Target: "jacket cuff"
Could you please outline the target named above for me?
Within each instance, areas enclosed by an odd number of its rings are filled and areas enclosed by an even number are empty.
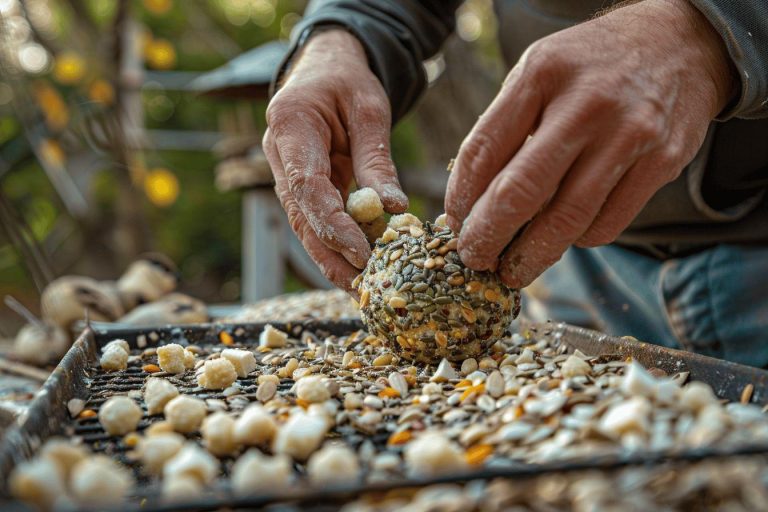
[[[740,77],[741,87],[739,97],[716,118],[720,121],[725,121],[733,117],[748,119],[768,118],[768,22],[768,3],[763,0],[689,0],[708,20],[723,39],[730,57]]]

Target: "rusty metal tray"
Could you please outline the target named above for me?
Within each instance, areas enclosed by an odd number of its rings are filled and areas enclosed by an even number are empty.
[[[99,348],[112,339],[123,338],[135,349],[171,342],[192,343],[203,346],[218,344],[221,331],[229,333],[236,343],[254,344],[266,323],[247,324],[205,324],[190,326],[134,329],[89,327],[81,334],[35,398],[29,409],[6,434],[0,443],[0,509],[17,506],[6,497],[8,476],[16,464],[31,457],[46,439],[55,435],[78,435],[96,451],[103,451],[102,442],[111,440],[96,421],[78,421],[70,418],[66,403],[73,398],[91,398],[88,405],[97,408],[109,394],[141,389],[146,375],[135,367],[122,372],[118,380],[95,369]],[[482,470],[457,477],[390,483],[333,489],[292,491],[290,495],[236,497],[223,490],[190,503],[164,503],[152,500],[144,504],[128,503],[121,510],[214,510],[224,508],[251,508],[280,503],[317,510],[333,509],[352,497],[367,493],[446,482],[465,482],[479,479],[536,477],[546,473],[595,469],[611,470],[631,465],[653,465],[690,462],[715,457],[768,454],[768,446],[749,446],[733,450],[701,449],[666,455],[648,454],[532,465],[520,464]],[[669,373],[688,371],[692,379],[704,381],[712,386],[721,398],[738,401],[745,387],[753,386],[751,401],[761,404],[768,403],[768,371],[648,344],[629,338],[618,338],[564,324],[527,324],[541,336],[551,336],[589,355],[610,355],[633,358],[648,367],[662,369]],[[284,324],[269,322],[297,337],[305,330],[320,336],[349,334],[363,327],[358,320],[342,320],[333,322],[311,321]],[[127,448],[113,438],[108,453],[123,460]],[[218,396],[215,392],[206,392],[206,398]],[[145,428],[149,423],[144,419],[138,428]],[[246,387],[249,379],[241,379]]]

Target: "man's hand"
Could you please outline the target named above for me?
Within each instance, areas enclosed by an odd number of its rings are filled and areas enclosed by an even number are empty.
[[[340,29],[323,32],[313,36],[295,61],[281,89],[270,102],[267,112],[268,129],[264,137],[263,146],[274,175],[277,193],[294,231],[327,278],[343,289],[350,290],[352,280],[366,264],[370,254],[369,244],[356,223],[345,211],[345,203],[352,176],[360,187],[371,187],[378,193],[388,213],[403,213],[409,202],[400,187],[390,153],[391,116],[389,102],[382,85],[369,69],[364,49],[354,36]]]
[[[524,287],[560,258],[569,246],[591,247],[610,243],[623,231],[657,190],[677,177],[701,146],[709,123],[726,106],[735,86],[729,58],[720,38],[704,17],[685,0],[646,0],[613,11],[601,17],[550,36],[532,45],[508,76],[499,93],[462,144],[448,186],[445,205],[450,227],[460,231],[459,251],[463,261],[474,269],[497,269],[510,287]]]

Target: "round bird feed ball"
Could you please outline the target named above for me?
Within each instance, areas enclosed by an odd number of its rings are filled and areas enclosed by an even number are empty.
[[[346,209],[347,213],[358,223],[367,223],[373,221],[384,214],[384,210],[383,205],[376,191],[368,187],[364,187],[350,194],[347,200]]]
[[[494,272],[471,270],[463,264],[456,249],[458,240],[450,229],[429,223],[415,224],[409,213],[394,217],[389,228],[398,235],[378,240],[357,287],[360,298],[361,317],[369,332],[385,341],[392,350],[404,359],[425,363],[436,363],[444,359],[459,362],[486,354],[492,344],[505,334],[510,324],[520,311],[520,295],[518,290],[506,287]]]

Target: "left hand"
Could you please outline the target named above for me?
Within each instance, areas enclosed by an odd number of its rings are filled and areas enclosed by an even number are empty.
[[[459,256],[473,269],[496,269],[509,287],[526,287],[572,245],[592,247],[612,242],[625,229],[657,190],[677,177],[699,150],[710,122],[726,105],[738,83],[722,40],[702,14],[685,0],[646,0],[614,10],[601,17],[548,36],[532,45],[507,77],[499,93],[462,144],[448,186],[445,204],[449,226],[459,233]],[[528,227],[510,244],[518,231],[529,221]]]

